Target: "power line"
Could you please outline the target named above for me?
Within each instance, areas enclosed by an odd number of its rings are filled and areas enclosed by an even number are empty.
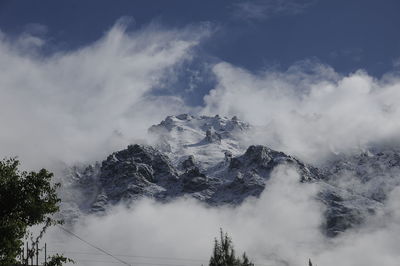
[[[134,255],[129,255],[115,254],[115,256],[126,257],[140,258],[149,259],[166,259],[180,261],[189,261],[189,263],[203,262],[203,263],[207,264],[207,260],[194,259],[184,258],[161,257],[140,256]],[[144,265],[167,266],[178,266],[199,265],[197,264],[189,264],[185,263],[184,265],[180,264],[165,263],[158,262],[154,261],[153,262],[149,261],[128,261],[129,263],[133,263],[136,265]],[[74,260],[78,262],[84,262],[82,261],[93,262],[118,263],[120,262],[105,261],[100,259],[103,259],[101,258],[97,259],[97,258],[90,259],[90,256],[89,258],[75,259]],[[65,253],[70,253],[86,255],[104,256],[106,256],[98,253],[89,252],[69,251],[68,251],[61,251]],[[255,265],[262,266],[270,266],[273,264],[265,264],[255,261]]]
[[[65,232],[73,236],[81,241],[94,248],[109,256],[122,263],[129,266],[133,266],[132,265],[128,263],[123,260],[122,260],[108,252],[101,248],[96,246],[93,244],[85,240],[74,233],[70,231],[59,225],[57,226]]]
[[[134,263],[137,265],[143,265],[160,266],[188,266],[188,264],[170,264],[154,262],[139,262],[133,261],[130,263]],[[78,259],[75,261],[80,262],[99,262],[110,263],[115,264],[119,262],[111,261],[91,259]],[[272,266],[272,264],[260,264],[255,262],[255,265],[262,266]]]
[[[63,227],[59,225],[56,225],[65,232],[78,239],[84,243],[94,248],[118,261],[118,262],[105,261],[84,259],[84,260],[79,259],[78,261],[104,262],[111,263],[122,263],[129,266],[133,266],[125,261],[115,256],[126,257],[142,258],[155,259],[160,259],[177,260],[197,262],[204,262],[207,260],[195,259],[184,258],[164,257],[141,256],[137,255],[123,255],[119,254],[114,255],[99,247],[91,243],[79,236]],[[166,266],[186,266],[188,265],[170,264],[157,263],[143,262],[131,262],[139,265],[143,265]],[[87,252],[65,251],[63,252],[69,253],[73,253],[87,255],[100,255],[102,254]],[[267,266],[270,264],[260,264],[255,262],[256,265],[263,265]]]
[[[146,256],[135,255],[119,254],[114,254],[114,256],[125,257],[141,258],[146,259],[157,259],[170,260],[187,261],[200,262],[204,262],[208,260],[201,259],[187,258],[169,257],[164,257]],[[72,251],[62,251],[66,253],[82,254],[86,255],[90,255],[105,256],[103,255],[98,253],[90,252]]]
[[[131,262],[139,265],[143,265],[160,266],[188,266],[188,264],[169,264],[154,262],[155,263],[147,262]],[[85,262],[96,262],[113,263],[118,263],[118,262],[102,260],[98,260],[84,259],[79,259],[76,261]]]

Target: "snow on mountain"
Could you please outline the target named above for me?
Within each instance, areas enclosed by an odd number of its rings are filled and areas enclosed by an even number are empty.
[[[239,155],[247,148],[240,145],[240,139],[246,131],[250,129],[250,125],[241,121],[236,117],[231,118],[231,119],[217,115],[213,117],[205,116],[194,116],[187,114],[182,114],[175,116],[169,116],[159,124],[150,127],[149,132],[156,138],[157,142],[156,147],[167,154],[176,165],[185,160],[188,156],[193,155],[200,164],[201,169],[205,169],[214,166],[226,157]]]
[[[352,156],[342,156],[330,162],[329,163],[325,170],[327,175],[329,178],[329,182],[338,186],[345,187],[349,190],[380,202],[384,202],[391,190],[400,185],[400,151],[394,148],[392,149],[386,147],[384,148],[374,148]]]
[[[395,151],[366,156],[341,157],[329,163],[321,170],[282,152],[276,151],[261,145],[241,146],[241,138],[247,134],[251,126],[235,117],[230,119],[225,117],[194,116],[186,114],[174,116],[169,116],[159,124],[151,127],[148,132],[156,139],[155,146],[133,144],[123,150],[112,153],[100,164],[70,169],[68,176],[74,190],[81,191],[80,197],[74,196],[69,198],[66,203],[70,209],[76,208],[81,212],[104,212],[113,205],[123,203],[127,204],[144,197],[149,197],[161,202],[166,202],[181,197],[192,197],[211,205],[238,205],[249,197],[258,197],[264,190],[272,172],[277,167],[283,165],[295,168],[300,176],[300,183],[319,183],[320,191],[317,197],[326,207],[326,223],[323,225],[328,235],[335,235],[346,229],[359,224],[369,215],[381,207],[384,196],[376,194],[379,190],[386,191],[387,169],[400,169],[400,155]],[[379,182],[379,187],[369,186],[371,190],[366,191],[343,184],[343,176],[356,175],[362,183]],[[394,174],[392,180],[397,180]]]

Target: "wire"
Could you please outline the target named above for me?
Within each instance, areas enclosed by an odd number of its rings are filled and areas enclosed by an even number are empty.
[[[168,264],[160,263],[154,262],[156,263],[144,262],[132,262],[138,265],[145,265],[162,266],[189,266],[186,264]],[[77,262],[96,262],[113,263],[119,263],[117,262],[101,260],[97,260],[83,259],[78,259]]]
[[[141,258],[148,259],[156,259],[171,260],[186,261],[201,262],[205,262],[208,260],[200,259],[185,258],[169,257],[164,257],[146,256],[135,255],[119,254],[114,254],[114,256],[125,257]],[[89,252],[71,251],[62,251],[66,253],[82,254],[86,255],[105,256],[99,253]]]
[[[123,260],[122,260],[108,252],[101,248],[96,246],[93,244],[87,241],[70,231],[59,225],[57,226],[65,232],[73,236],[81,241],[94,248],[109,256],[122,263],[129,266],[133,266],[132,265],[128,263]]]
[[[129,255],[115,254],[115,256],[126,257],[140,258],[149,259],[164,259],[180,261],[189,261],[189,263],[203,262],[204,265],[208,264],[207,260],[178,258],[166,257],[155,257],[145,256]],[[196,264],[174,264],[157,262],[141,261],[130,261],[128,262],[133,263],[136,265],[146,265],[169,266],[179,266],[198,265]],[[77,258],[79,259],[74,259],[75,261],[80,262],[85,262],[83,261],[92,262],[101,262],[114,263],[118,263],[120,262],[105,261],[100,258],[99,259],[95,258],[91,259],[87,258],[81,258],[83,259]],[[61,251],[65,253],[70,253],[86,255],[102,256],[106,256],[105,255],[97,253],[90,252],[68,251]],[[264,264],[259,261],[255,261],[254,264],[260,266],[271,266],[271,264]]]
[[[188,264],[169,264],[154,262],[155,263],[147,262],[132,262],[130,263],[134,263],[137,265],[143,265],[162,266],[188,266]],[[102,260],[98,260],[94,259],[95,260],[89,259],[77,259],[76,262],[99,262],[110,263],[114,264],[118,263],[118,262]],[[272,266],[272,264],[263,264],[255,263],[255,265],[262,266]]]
[[[139,255],[126,255],[118,254],[114,255],[110,253],[99,247],[98,247],[72,232],[61,226],[57,225],[60,229],[78,239],[84,243],[94,248],[118,261],[119,262],[104,261],[98,260],[78,259],[77,261],[97,262],[118,263],[122,263],[129,266],[133,266],[125,261],[115,256],[127,257],[155,259],[159,259],[176,260],[198,262],[206,262],[206,260],[196,259],[183,258],[165,257],[137,256]],[[143,265],[166,266],[186,266],[188,265],[176,264],[169,264],[145,262],[130,262],[139,265]],[[101,255],[101,254],[89,252],[67,251],[63,251],[66,253],[73,253],[87,255]],[[261,264],[255,262],[255,265],[263,265],[267,266],[270,264]]]

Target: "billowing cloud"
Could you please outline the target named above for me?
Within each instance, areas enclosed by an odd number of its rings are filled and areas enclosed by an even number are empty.
[[[263,193],[260,199],[250,199],[239,207],[227,207],[211,208],[201,204],[192,199],[179,199],[174,202],[166,204],[157,203],[148,199],[137,202],[129,209],[122,207],[113,209],[105,216],[88,216],[74,227],[74,232],[88,241],[114,254],[128,255],[118,257],[135,265],[145,264],[198,265],[207,265],[212,250],[214,237],[218,236],[221,227],[232,236],[237,252],[245,251],[261,265],[273,262],[277,265],[304,265],[316,245],[324,239],[319,229],[322,219],[322,206],[314,200],[317,190],[316,186],[308,184],[298,185],[299,176],[293,169],[282,167],[275,170],[268,182],[267,193]],[[47,241],[52,250],[62,252],[76,259],[79,265],[108,265],[104,261],[114,261],[109,256],[105,256],[81,241],[67,234],[63,237],[62,231],[56,228],[53,235],[49,233]]]
[[[312,62],[293,65],[287,72],[267,71],[255,74],[226,63],[219,63],[214,66],[214,72],[217,77],[218,85],[205,96],[205,107],[203,112],[209,114],[218,113],[222,115],[236,115],[256,125],[262,126],[262,130],[251,141],[265,144],[314,162],[332,153],[356,151],[367,148],[376,143],[399,143],[398,133],[400,129],[400,110],[397,103],[400,99],[400,78],[395,75],[387,75],[378,81],[361,70],[346,76],[340,75],[328,66]]]
[[[370,220],[364,225],[356,230],[347,233],[336,239],[331,240],[328,246],[317,256],[319,265],[347,265],[355,266],[374,265],[379,264],[391,266],[397,265],[400,259],[400,255],[393,247],[399,244],[400,239],[399,235],[400,231],[399,220],[400,216],[399,207],[400,191],[398,187],[391,192],[385,207],[382,211],[375,216],[370,217]]]
[[[389,74],[378,80],[362,71],[343,76],[328,66],[313,62],[296,64],[284,72],[271,70],[253,73],[225,62],[216,63],[212,69],[217,84],[204,98],[204,105],[196,108],[189,106],[178,96],[162,92],[168,82],[174,79],[175,67],[192,57],[193,49],[209,30],[191,27],[177,30],[163,29],[153,25],[131,33],[125,32],[123,24],[118,23],[98,41],[77,50],[46,55],[40,50],[47,44],[43,38],[27,33],[13,40],[3,34],[0,40],[0,125],[0,157],[18,155],[27,167],[53,167],[56,161],[68,163],[92,161],[128,144],[145,138],[148,126],[158,122],[167,115],[185,112],[237,116],[255,125],[257,129],[249,142],[264,144],[314,162],[321,160],[330,154],[364,149],[374,144],[398,144],[399,120],[400,80],[396,74]],[[325,238],[320,231],[323,209],[314,198],[318,189],[316,184],[298,184],[298,174],[289,169],[279,168],[273,175],[260,199],[250,199],[239,207],[210,208],[189,199],[181,199],[164,205],[147,199],[138,202],[129,209],[121,207],[110,209],[106,216],[88,215],[75,225],[74,232],[93,243],[117,255],[127,261],[136,261],[140,259],[142,263],[192,265],[206,264],[212,249],[212,241],[221,226],[231,234],[238,251],[247,251],[257,264],[290,265],[304,265],[310,256],[320,265],[398,265],[399,257],[396,247],[400,241],[399,237],[398,189],[394,189],[388,199],[386,207],[359,229],[345,233],[334,239]],[[48,245],[56,252],[64,251],[83,265],[110,265],[112,258],[101,257],[85,244],[78,246],[76,238],[63,237],[56,227],[47,237]],[[198,76],[196,72],[190,82],[208,78]],[[198,89],[189,85],[189,92]]]
[[[191,50],[207,33],[207,28],[197,27],[190,27],[178,30],[164,29],[156,25],[150,25],[144,28],[130,33],[126,32],[124,23],[117,23],[98,41],[76,50],[47,55],[40,50],[45,44],[45,40],[28,32],[15,39],[11,39],[2,33],[0,41],[0,123],[2,127],[0,134],[1,157],[8,156],[19,156],[27,167],[51,167],[57,161],[72,162],[93,160],[125,145],[135,139],[144,138],[148,127],[164,118],[167,114],[183,112],[187,110],[180,97],[151,94],[152,90],[164,87],[165,75],[174,75],[173,67],[191,56]]]
[[[302,184],[298,182],[299,175],[291,168],[281,167],[273,172],[260,199],[249,199],[240,206],[234,207],[227,206],[210,208],[192,199],[181,199],[164,204],[145,199],[137,202],[128,209],[122,206],[113,208],[104,216],[90,215],[82,218],[73,228],[73,232],[83,239],[133,265],[207,265],[212,251],[214,237],[218,236],[220,226],[232,237],[235,249],[240,254],[244,250],[256,265],[299,266],[306,265],[310,257],[315,265],[335,266],[339,265],[352,266],[370,266],[378,264],[393,266],[397,265],[400,258],[397,248],[400,238],[399,188],[393,190],[388,199],[386,207],[375,215],[368,218],[367,222],[360,227],[346,232],[334,238],[328,238],[321,233],[320,226],[323,220],[324,207],[314,198],[319,189],[317,184]],[[53,228],[46,236],[45,240],[52,253],[61,252],[77,261],[78,265],[108,265],[119,262],[69,234],[65,234],[58,228]]]

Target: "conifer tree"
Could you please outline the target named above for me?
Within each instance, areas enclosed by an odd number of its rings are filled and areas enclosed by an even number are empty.
[[[235,256],[235,252],[231,238],[225,233],[225,235],[221,228],[220,233],[220,240],[215,239],[214,243],[214,247],[212,257],[211,255],[209,266],[254,266],[254,264],[250,261],[245,253],[243,254],[241,258]]]
[[[245,252],[244,251],[242,258],[242,266],[254,266],[254,264],[250,261]]]

